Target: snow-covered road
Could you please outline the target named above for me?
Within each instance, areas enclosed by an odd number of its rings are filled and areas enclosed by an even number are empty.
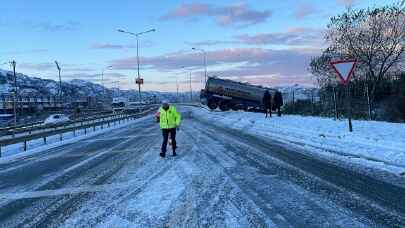
[[[178,136],[178,157],[158,158],[161,139],[160,131],[152,116],[143,118],[132,125],[28,156],[20,160],[0,164],[0,227],[306,227],[348,227],[405,226],[405,189],[303,154],[276,142],[263,140],[192,117],[188,109],[184,108],[184,120]]]

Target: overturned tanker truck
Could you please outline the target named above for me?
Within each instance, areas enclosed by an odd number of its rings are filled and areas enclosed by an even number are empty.
[[[279,108],[283,105],[282,94],[275,89],[258,86],[225,79],[221,79],[216,77],[209,77],[205,85],[205,89],[201,91],[200,97],[202,104],[206,105],[212,110],[219,107],[221,111],[227,111],[231,109],[235,111],[238,110],[264,110],[264,106],[263,101],[264,93],[268,90],[272,96],[272,109],[275,110]]]

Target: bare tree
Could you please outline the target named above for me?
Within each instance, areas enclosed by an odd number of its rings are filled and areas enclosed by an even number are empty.
[[[322,55],[312,58],[311,62],[310,63],[309,70],[315,77],[319,86],[322,88],[323,87],[334,86],[337,84],[336,79],[336,74],[330,66],[330,62],[334,59],[332,58],[337,54],[333,53],[329,48],[325,50],[324,50],[322,54]]]
[[[361,68],[365,71],[366,80],[370,82],[371,89],[370,94],[374,100],[376,88],[386,76],[388,72],[395,69],[403,59],[405,50],[405,12],[399,4],[385,6],[380,8],[357,10],[349,9],[341,15],[331,18],[326,38],[330,45],[329,49],[334,52],[338,53],[347,58],[354,58],[358,60]]]

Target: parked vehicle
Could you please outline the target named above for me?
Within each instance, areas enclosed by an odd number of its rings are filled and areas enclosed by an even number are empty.
[[[52,125],[66,123],[70,122],[70,121],[69,117],[63,114],[52,114],[44,121],[44,125]]]
[[[114,99],[113,97],[112,107],[114,112],[119,112],[123,111],[127,103],[129,102],[127,98],[123,97],[115,97]]]
[[[0,114],[0,125],[7,125],[13,121],[14,119],[14,115],[10,114]]]
[[[219,107],[221,111],[227,111],[231,109],[236,111],[242,109],[242,110],[255,109],[264,110],[263,97],[267,89],[274,99],[274,95],[279,92],[275,89],[268,88],[230,80],[217,78],[218,77],[209,77],[206,84],[205,89],[201,91],[200,97],[202,104],[207,105],[211,110],[215,109]]]

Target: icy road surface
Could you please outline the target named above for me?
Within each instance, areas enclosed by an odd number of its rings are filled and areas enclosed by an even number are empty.
[[[405,189],[305,156],[276,142],[265,142],[229,129],[216,127],[213,123],[201,122],[186,115],[178,136],[178,156],[174,159],[169,152],[166,159],[159,158],[161,134],[152,116],[125,128],[117,129],[74,143],[47,150],[19,160],[0,164],[0,227],[375,227],[405,227]]]

